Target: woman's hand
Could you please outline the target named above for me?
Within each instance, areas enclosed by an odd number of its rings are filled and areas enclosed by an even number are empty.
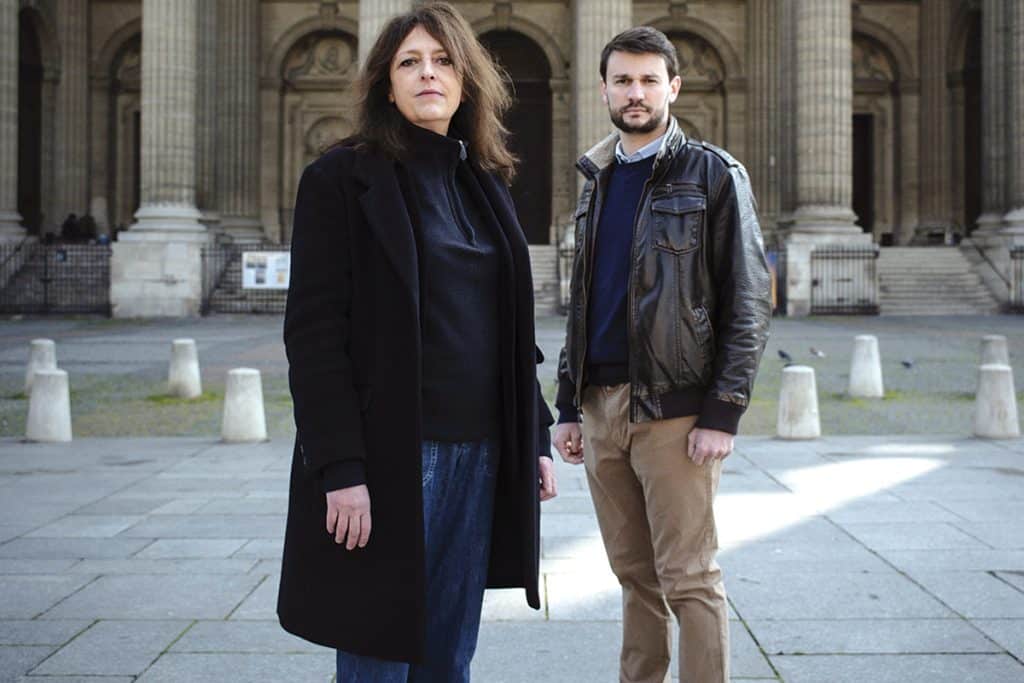
[[[540,500],[543,501],[549,500],[557,496],[557,484],[553,461],[550,457],[539,456],[540,494]]]
[[[336,544],[345,543],[347,550],[365,547],[370,537],[371,529],[370,498],[366,484],[331,491],[326,494],[327,508],[326,524],[327,532],[334,535]]]

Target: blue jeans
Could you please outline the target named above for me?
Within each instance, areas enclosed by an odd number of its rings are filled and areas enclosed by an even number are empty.
[[[424,441],[422,448],[423,499],[426,575],[426,628],[425,661],[413,665],[337,651],[337,683],[457,683],[470,681],[470,665],[476,646],[490,552],[491,530],[499,455],[496,441],[489,439],[478,442],[452,443]]]

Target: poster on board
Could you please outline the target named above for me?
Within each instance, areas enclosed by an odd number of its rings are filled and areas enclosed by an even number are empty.
[[[290,260],[290,253],[286,251],[250,251],[242,253],[242,288],[247,289],[287,289],[289,284]]]

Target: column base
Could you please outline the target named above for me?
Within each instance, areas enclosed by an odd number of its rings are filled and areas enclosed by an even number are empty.
[[[18,212],[4,211],[0,211],[0,243],[20,242],[27,235],[27,231],[21,224],[22,218]]]
[[[823,235],[834,235],[840,237],[861,234],[867,235],[870,242],[870,235],[864,232],[861,227],[856,225],[857,215],[847,207],[824,205],[806,205],[800,207],[792,214],[790,232]]]
[[[1003,226],[1003,214],[991,212],[987,212],[978,217],[977,223],[977,227],[973,233],[975,235],[982,233],[997,233]]]
[[[1024,244],[1024,207],[1019,207],[1007,213],[1003,218],[1003,226],[999,233],[1008,237],[1011,244]]]
[[[794,215],[786,233],[786,315],[792,317],[801,317],[809,315],[811,311],[812,276],[811,269],[811,252],[818,246],[868,246],[873,244],[873,236],[869,233],[865,233],[856,226],[844,226],[840,224],[803,223]]]
[[[209,239],[209,234],[206,228],[199,220],[203,217],[198,210],[191,206],[171,205],[144,205],[135,214],[136,221],[128,230],[119,234],[118,241],[148,241],[197,242],[206,243]]]
[[[221,217],[220,224],[222,232],[229,237],[233,243],[262,243],[266,236],[259,218],[240,216],[230,216],[226,215]]]

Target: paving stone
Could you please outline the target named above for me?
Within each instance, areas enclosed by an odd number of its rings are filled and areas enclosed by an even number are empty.
[[[796,572],[803,573],[812,572],[839,573],[862,572],[868,571],[884,573],[894,571],[887,563],[855,541],[847,540],[825,543],[775,543],[769,542],[744,544],[737,548],[729,548],[719,553],[718,560],[728,578],[731,574],[762,575]]]
[[[29,675],[18,679],[18,683],[132,683],[135,679],[134,677],[110,676],[97,677],[95,676],[41,676]]]
[[[142,559],[162,559],[173,558],[177,559],[196,558],[225,558],[229,557],[247,543],[247,539],[159,539],[133,556]]]
[[[947,522],[963,521],[961,517],[935,503],[927,501],[907,502],[874,502],[858,501],[830,510],[826,516],[841,525],[849,523],[890,523]]]
[[[999,522],[959,522],[955,525],[960,529],[994,548],[1001,549],[1024,549],[1024,520],[1003,520]]]
[[[115,494],[115,495],[82,507],[75,510],[75,514],[82,515],[145,515],[170,502],[171,498],[145,497],[139,497],[135,495],[123,495]]]
[[[171,558],[157,560],[130,558],[122,560],[83,560],[70,569],[69,572],[91,574],[216,574],[242,574],[251,572],[257,562],[252,558],[234,559],[181,559]]]
[[[1018,571],[1004,571],[996,572],[996,575],[1003,580],[1017,587],[1019,590],[1024,591],[1024,570]]]
[[[768,661],[742,622],[730,621],[730,670],[731,678],[774,678],[774,673]]]
[[[546,577],[541,576],[541,609],[533,609],[527,603],[524,589],[490,589],[485,592],[481,617],[482,621],[491,622],[503,621],[534,622],[543,621],[547,618],[548,596],[545,587]]]
[[[150,516],[138,524],[122,532],[119,537],[170,538],[216,538],[227,539],[250,538],[267,538],[280,539],[284,537],[284,516],[176,515]]]
[[[263,577],[257,588],[240,604],[230,616],[231,620],[273,620],[277,618],[276,610],[280,577],[275,575]],[[253,577],[259,581],[260,577]]]
[[[768,655],[825,654],[903,654],[926,653],[997,653],[1001,651],[962,618],[949,619],[846,619],[824,620],[750,620],[746,623]]]
[[[24,538],[107,538],[112,537],[142,520],[142,516],[76,515],[64,517],[48,525],[24,535]]]
[[[54,647],[42,646],[0,646],[0,683],[9,683],[17,680],[24,674],[34,667],[53,651]]]
[[[887,523],[847,523],[842,525],[844,529],[870,548],[892,550],[958,550],[966,548],[987,548],[985,544],[957,528],[954,524],[937,522],[905,523],[885,522]]]
[[[18,559],[2,558],[0,562],[0,575],[5,574],[58,574],[68,570],[80,560],[72,559],[49,560],[29,559]]]
[[[972,522],[999,522],[1007,520],[1019,520],[1024,519],[1024,501],[1002,501],[979,500],[975,501],[954,501],[942,502],[943,506],[964,520]]]
[[[811,656],[772,656],[771,660],[787,683],[861,683],[868,681],[875,683],[986,683],[1018,681],[1024,677],[1024,666],[1007,655],[978,655],[833,655]]]
[[[956,552],[936,550],[879,550],[880,554],[899,569],[908,573],[950,571],[990,571],[1011,570],[1024,567],[1024,550],[963,549]]]
[[[283,539],[253,539],[248,542],[232,555],[233,558],[247,558],[270,559],[280,560],[283,550]],[[280,567],[280,562],[278,562],[278,567]]]
[[[1018,619],[971,619],[972,623],[998,644],[1020,660],[1024,660],[1024,620]]]
[[[120,675],[138,675],[148,667],[167,646],[189,626],[189,621],[100,621],[59,650],[34,670],[32,674],[97,676]]]
[[[566,621],[592,621],[609,620],[618,621],[622,620],[621,590],[617,580],[610,574],[590,574],[578,572],[571,574],[549,574],[546,578],[546,585],[548,604],[548,615],[551,620]]]
[[[152,542],[152,539],[144,538],[119,538],[83,539],[17,538],[0,546],[0,558],[29,559],[107,559],[126,558]]]
[[[574,559],[584,562],[603,563],[607,564],[607,555],[601,537],[589,536],[572,537],[568,536],[544,536],[541,540],[541,557],[556,559]]]
[[[46,618],[152,619],[214,619],[226,617],[258,583],[260,578],[244,575],[182,574],[164,575],[121,575],[100,577],[97,581],[48,612]]]
[[[737,574],[726,578],[729,595],[739,613],[749,620],[768,619],[921,618],[948,618],[956,616],[902,575],[886,573],[856,573],[842,574],[793,572],[766,577]]]
[[[492,622],[482,625],[477,650],[472,665],[472,680],[490,683],[517,683],[521,681],[611,681],[618,670],[621,624],[616,622],[598,622],[574,621],[537,623],[527,630],[513,623]]]
[[[541,536],[600,536],[597,520],[593,513],[587,514],[578,513],[574,514],[557,514],[541,515]]]
[[[39,620],[8,620],[0,621],[0,645],[61,645],[89,626],[93,622],[86,620]]]
[[[988,573],[983,572],[927,573],[917,572],[912,577],[927,590],[960,614],[969,618],[1024,618],[1024,592],[1020,591]]]
[[[137,679],[138,683],[214,683],[258,681],[290,681],[329,682],[335,674],[336,663],[334,654],[327,650],[322,654],[195,654],[169,653],[162,655],[150,669]]]
[[[198,621],[177,641],[170,648],[170,652],[193,653],[244,653],[289,654],[308,653],[321,654],[327,651],[323,646],[311,643],[286,632],[276,620],[270,621]]]
[[[180,498],[168,502],[154,509],[151,514],[157,515],[168,514],[177,515],[194,513],[209,501],[209,498]]]
[[[38,575],[6,575],[0,581],[0,619],[23,619],[36,617],[93,580],[94,576]]]
[[[249,515],[283,515],[287,513],[287,500],[274,497],[261,497],[253,498],[247,497],[239,499],[219,499],[211,501],[199,509],[197,513],[204,514]]]

